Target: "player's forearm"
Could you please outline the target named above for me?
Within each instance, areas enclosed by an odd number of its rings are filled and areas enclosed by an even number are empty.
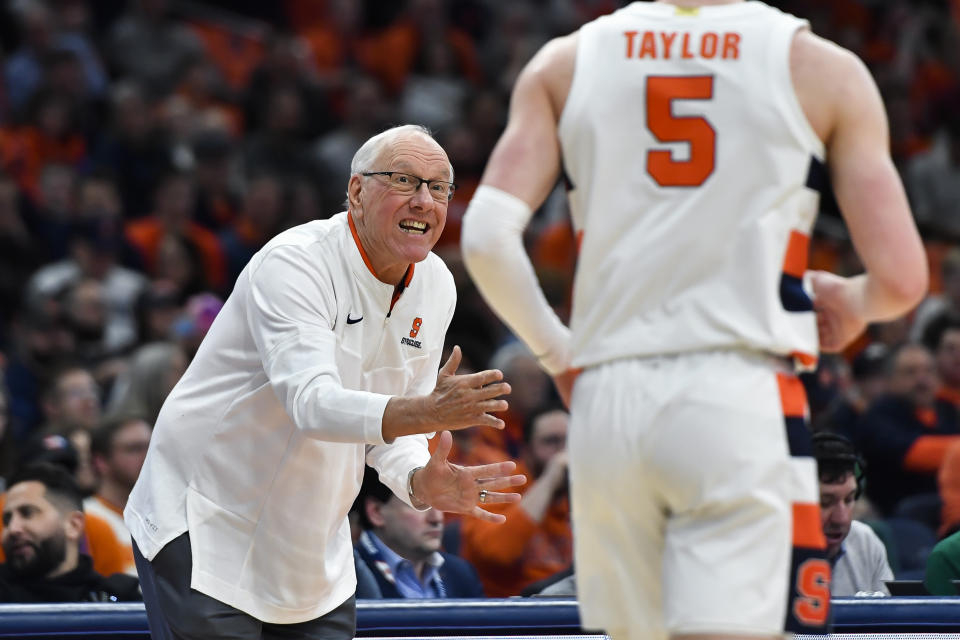
[[[889,273],[885,274],[869,273],[857,276],[853,279],[862,301],[863,319],[867,322],[879,322],[897,319],[912,310],[923,298],[927,290],[928,277],[925,262],[922,266],[905,264],[899,273]]]
[[[529,208],[520,200],[503,191],[487,186],[481,186],[471,203],[464,218],[461,247],[466,267],[484,298],[515,334],[527,344],[545,369],[552,374],[563,373],[569,366],[569,332],[549,305],[539,285],[535,272],[522,244],[522,235],[530,214]]]

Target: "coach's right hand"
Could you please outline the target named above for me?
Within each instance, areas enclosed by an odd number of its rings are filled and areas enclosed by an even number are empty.
[[[440,369],[436,386],[430,395],[418,397],[406,397],[394,396],[387,402],[382,421],[382,433],[385,441],[389,443],[398,436],[446,430],[456,430],[474,426],[488,426],[500,429],[504,428],[504,421],[490,413],[508,409],[508,401],[498,398],[511,392],[510,384],[503,382],[503,373],[498,370],[489,370],[457,376],[456,371],[462,359],[460,346],[454,346],[448,360]]]

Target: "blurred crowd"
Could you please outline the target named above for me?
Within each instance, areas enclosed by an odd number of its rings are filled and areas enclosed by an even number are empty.
[[[105,521],[122,508],[134,479],[160,405],[188,364],[246,262],[271,236],[288,227],[342,211],[351,157],[362,142],[389,125],[411,122],[429,126],[451,158],[458,187],[437,249],[456,276],[459,303],[447,340],[463,347],[464,369],[501,368],[513,388],[504,432],[458,432],[455,458],[465,464],[516,458],[530,478],[523,502],[508,519],[509,536],[476,522],[447,520],[444,546],[474,564],[487,595],[516,595],[571,564],[565,449],[566,419],[545,373],[487,308],[464,273],[458,250],[460,220],[505,121],[511,87],[518,72],[541,44],[621,5],[616,0],[280,0],[270,3],[247,0],[6,0],[0,9],[0,335],[0,478],[25,462],[43,460],[65,464],[87,496],[100,497]],[[806,380],[814,428],[846,434],[867,458],[866,518],[909,517],[939,536],[960,526],[960,307],[960,2],[945,0],[783,0],[769,3],[810,20],[814,31],[851,49],[867,62],[881,90],[890,118],[891,148],[929,250],[932,286],[929,298],[911,316],[873,328],[843,356],[829,357]],[[576,251],[560,184],[531,224],[527,242],[545,289],[562,318],[567,316]],[[810,266],[852,275],[859,269],[835,204],[826,197],[811,247]]]

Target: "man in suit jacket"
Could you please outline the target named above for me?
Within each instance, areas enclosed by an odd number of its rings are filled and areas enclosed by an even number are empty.
[[[367,467],[358,501],[360,508],[360,522],[364,530],[357,544],[355,557],[373,573],[383,598],[457,598],[484,597],[483,590],[474,568],[464,560],[454,555],[440,551],[443,528],[443,513],[433,509],[418,511],[395,496],[390,489],[380,482],[375,471]]]

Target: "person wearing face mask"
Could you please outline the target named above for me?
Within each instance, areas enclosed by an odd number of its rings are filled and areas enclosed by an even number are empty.
[[[137,579],[120,573],[106,577],[94,571],[91,559],[79,550],[84,531],[84,515],[79,491],[69,474],[64,469],[46,462],[23,468],[11,477],[2,512],[4,527],[0,543],[6,555],[6,562],[0,565],[0,602],[34,603],[53,602],[100,602],[137,601],[141,599]]]

